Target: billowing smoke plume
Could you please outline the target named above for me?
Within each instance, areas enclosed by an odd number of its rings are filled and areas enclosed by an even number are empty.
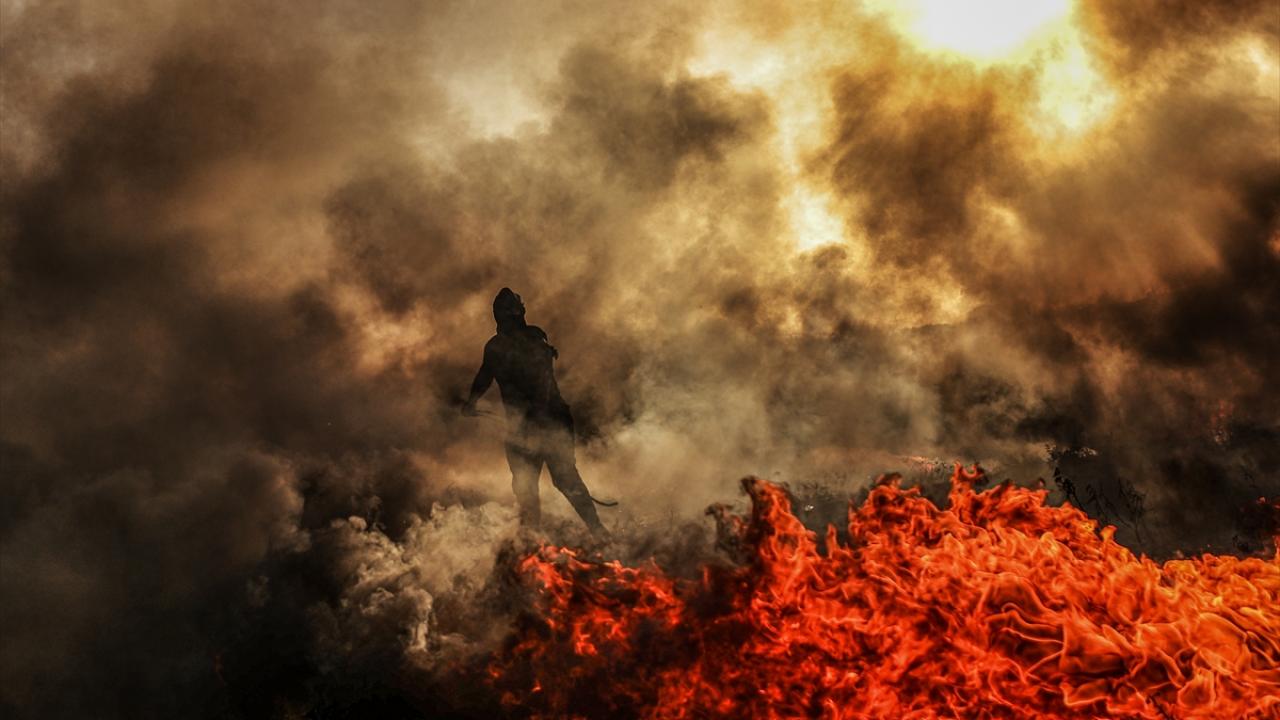
[[[668,539],[622,551],[676,562],[709,548],[701,509],[736,496],[737,478],[750,472],[843,499],[880,471],[927,477],[937,462],[982,461],[996,477],[1029,483],[1040,477],[1144,551],[1260,550],[1264,532],[1249,503],[1280,492],[1280,18],[1273,3],[1080,2],[1069,21],[1078,44],[1059,44],[1020,63],[978,63],[918,46],[874,7],[827,1],[763,11],[756,3],[428,4],[409,2],[79,4],[8,1],[0,5],[0,204],[0,446],[4,499],[0,506],[0,709],[15,717],[274,716],[488,712],[491,700],[441,678],[502,637],[510,610],[501,561],[515,533],[499,423],[458,417],[457,407],[493,325],[487,306],[498,287],[515,287],[559,350],[561,386],[579,419],[580,465],[592,490],[624,502],[607,521],[640,539],[660,527]],[[1084,119],[1063,128],[1061,58],[1081,52],[1099,96],[1073,99]],[[567,516],[567,504],[546,491],[550,511]]]

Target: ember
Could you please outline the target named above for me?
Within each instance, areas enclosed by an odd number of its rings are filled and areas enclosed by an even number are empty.
[[[669,577],[655,567],[631,568],[589,560],[574,549],[545,547],[520,562],[519,572],[536,594],[539,612],[525,619],[508,649],[489,670],[506,706],[517,714],[535,717],[752,718],[1280,718],[1280,546],[1272,559],[1207,555],[1160,564],[1133,554],[1076,508],[1045,506],[1046,492],[1004,485],[975,493],[981,471],[955,468],[948,509],[940,509],[916,491],[889,484],[876,488],[861,507],[850,509],[847,545],[829,528],[824,545],[791,514],[785,490],[757,479],[743,481],[754,505],[750,518],[733,526],[749,559],[738,567],[707,567],[697,582]]]

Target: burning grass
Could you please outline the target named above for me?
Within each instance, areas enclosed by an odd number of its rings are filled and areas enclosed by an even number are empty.
[[[976,493],[982,470],[955,468],[948,508],[940,509],[913,489],[883,484],[848,515],[848,542],[838,541],[833,527],[822,542],[793,515],[784,489],[756,478],[743,481],[753,503],[750,517],[721,519],[746,559],[737,566],[707,566],[696,581],[670,577],[654,565],[635,568],[593,560],[569,548],[543,547],[518,563],[519,575],[533,594],[534,609],[523,617],[510,644],[490,666],[491,681],[513,715],[541,718],[1280,718],[1280,545],[1271,559],[1207,555],[1162,563],[1134,555],[1075,507],[1047,507],[1045,491],[1003,485]]]

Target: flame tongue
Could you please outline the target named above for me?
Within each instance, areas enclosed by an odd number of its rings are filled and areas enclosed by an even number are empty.
[[[1280,716],[1280,549],[1272,560],[1211,556],[1160,564],[1135,556],[1075,508],[1045,506],[1045,491],[1002,486],[977,494],[971,487],[981,471],[956,468],[948,509],[940,510],[916,491],[889,485],[876,488],[862,506],[849,512],[849,545],[838,544],[831,528],[821,555],[815,537],[791,514],[784,490],[761,480],[744,481],[753,503],[752,518],[740,528],[749,561],[739,568],[706,568],[700,581],[674,580],[655,568],[586,561],[570,549],[545,547],[522,561],[519,570],[539,593],[542,614],[528,620],[490,672],[507,705],[536,717],[965,718],[1227,718]]]

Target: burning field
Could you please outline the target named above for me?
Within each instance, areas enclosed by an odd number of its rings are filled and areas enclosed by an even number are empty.
[[[1277,716],[1276,505],[1280,487],[1280,14],[1276,0],[220,0],[0,0],[0,717],[17,719],[482,720],[505,717],[1076,717],[1221,718]],[[540,529],[520,527],[500,391],[468,401],[496,323],[492,302],[503,286],[522,296],[544,365],[564,400],[554,453],[575,463],[613,542],[592,543],[567,500],[543,480]],[[954,461],[985,468],[949,481]]]
[[[749,519],[720,513],[721,541],[741,558],[741,565],[706,567],[696,580],[672,578],[653,565],[632,568],[549,545],[521,560],[517,568],[538,599],[489,671],[505,706],[519,717],[588,718],[1270,718],[1280,716],[1280,535],[1272,559],[1207,555],[1161,563],[1136,556],[1076,508],[1045,506],[1046,491],[1002,485],[977,493],[983,472],[956,467],[945,509],[892,480],[875,488],[861,506],[850,506],[846,536],[832,527],[820,539],[795,517],[784,489],[756,478],[743,481],[753,505]]]

